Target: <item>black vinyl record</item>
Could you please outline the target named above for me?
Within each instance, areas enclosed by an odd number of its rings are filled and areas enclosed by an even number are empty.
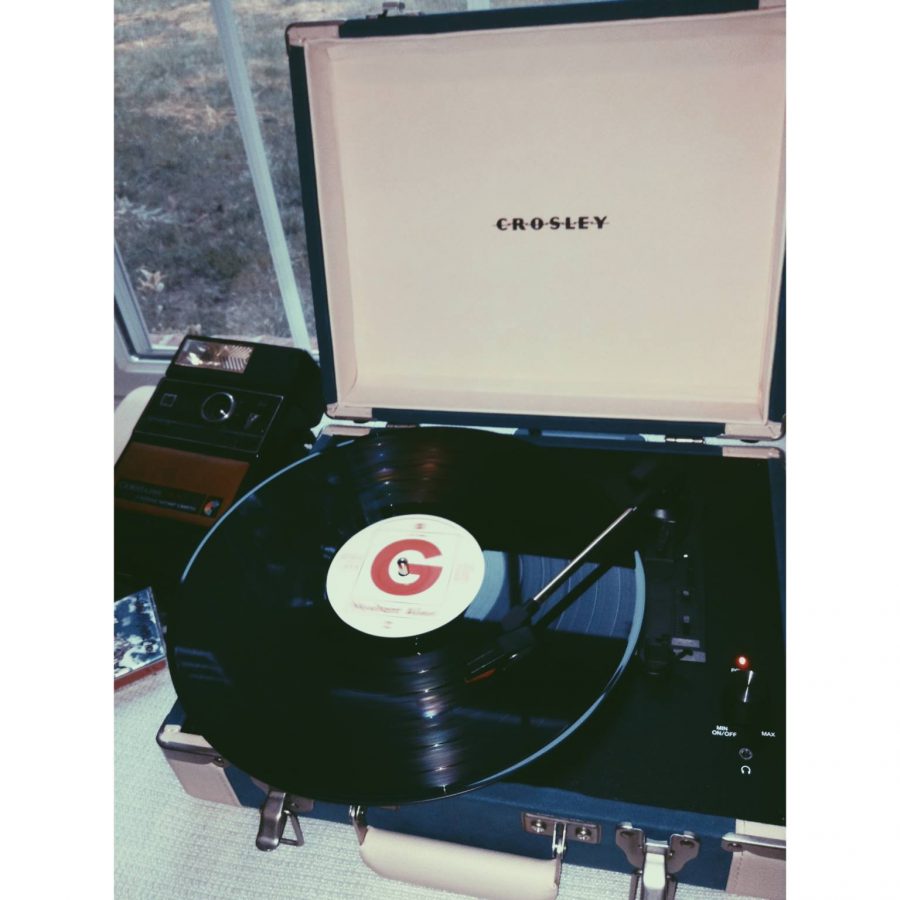
[[[541,756],[577,729],[607,696],[633,653],[645,606],[639,554],[622,546],[589,559],[529,616],[527,602],[622,512],[611,502],[591,466],[571,465],[570,456],[506,436],[447,427],[384,430],[328,448],[283,470],[245,496],[209,533],[187,568],[168,628],[169,661],[174,684],[191,725],[231,762],[270,786],[318,800],[379,805],[418,801],[458,793],[500,778]]]

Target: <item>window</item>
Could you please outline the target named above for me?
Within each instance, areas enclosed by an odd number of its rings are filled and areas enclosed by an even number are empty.
[[[228,71],[219,32],[231,29],[231,51],[238,49],[237,68],[243,68],[229,4],[154,3],[119,0],[116,9],[115,229],[118,253],[117,303],[122,321],[129,321],[132,347],[169,350],[189,331],[305,344],[306,316],[302,315],[296,283],[304,284],[302,225],[294,225],[293,253],[288,250],[270,185],[264,153],[249,134],[246,144],[257,153],[256,172],[251,169],[241,132],[249,126],[239,121],[228,83],[241,77]],[[285,299],[300,312],[299,338],[291,329]],[[292,124],[286,115],[278,145],[290,141]],[[284,205],[294,212],[299,201],[289,194]],[[259,59],[267,52],[258,43],[251,51]],[[143,324],[145,340],[132,329]]]
[[[289,21],[359,18],[380,12],[377,0],[340,0],[300,3],[277,0],[211,0],[210,4],[172,0],[115,0],[115,209],[117,321],[121,355],[140,360],[165,359],[187,332],[249,338],[316,349],[289,82],[283,34]],[[421,0],[407,3],[406,12],[436,13],[526,4],[519,0]],[[160,362],[146,371],[162,372]]]

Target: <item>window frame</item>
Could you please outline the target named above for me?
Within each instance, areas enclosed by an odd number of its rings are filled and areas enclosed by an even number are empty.
[[[210,6],[248,166],[283,306],[294,346],[314,354],[304,315],[301,293],[295,278],[251,88],[244,52],[231,0],[211,0]],[[119,398],[135,387],[159,382],[175,348],[160,349],[153,346],[119,247],[116,241],[114,294],[115,308],[115,394]]]

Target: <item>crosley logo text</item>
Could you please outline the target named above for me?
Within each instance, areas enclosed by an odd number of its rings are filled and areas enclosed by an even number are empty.
[[[521,217],[501,218],[496,221],[495,227],[502,231],[538,231],[546,228],[551,231],[564,230],[601,230],[607,223],[607,216],[589,216],[567,217],[553,216],[548,218],[538,217],[527,218]]]

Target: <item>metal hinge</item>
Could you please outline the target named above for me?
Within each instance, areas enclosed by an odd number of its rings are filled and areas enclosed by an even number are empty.
[[[748,852],[763,857],[782,860],[786,859],[786,841],[778,839],[730,832],[722,836],[722,846],[724,850],[731,852]]]
[[[371,429],[364,426],[329,424],[323,428],[321,434],[328,437],[343,437],[356,438],[363,437],[369,434]]]
[[[345,405],[336,402],[326,404],[326,413],[330,419],[347,420],[354,423],[364,424],[373,420],[373,411],[371,407]]]
[[[362,425],[329,424],[322,429],[321,434],[330,437],[347,437],[354,438],[363,437],[371,433],[373,429],[370,427]],[[415,423],[393,423],[387,422],[383,426],[386,430],[411,429],[421,427]]]
[[[668,435],[663,437],[666,444],[667,443],[701,445],[705,444],[705,439],[701,437],[669,436]]]
[[[260,822],[256,839],[256,847],[263,851],[272,851],[282,844],[294,846],[303,846],[304,840],[297,813],[310,811],[314,805],[312,800],[274,789],[269,790],[265,801],[260,809]],[[291,822],[295,837],[290,839],[283,836],[288,819]]]
[[[626,822],[619,825],[616,830],[616,844],[625,854],[630,864],[635,868],[631,882],[629,900],[673,900],[677,887],[677,881],[673,876],[699,854],[700,841],[692,832],[671,835],[668,842],[647,839],[643,831]]]
[[[382,11],[377,14],[369,14],[366,18],[386,18],[392,14],[397,15],[418,15],[418,13],[405,13],[406,4],[400,0],[389,0],[382,3]]]
[[[185,733],[179,724],[164,723],[157,732],[156,740],[159,747],[171,758],[181,761],[202,764],[213,764],[222,768],[228,767],[228,763],[202,736]]]

